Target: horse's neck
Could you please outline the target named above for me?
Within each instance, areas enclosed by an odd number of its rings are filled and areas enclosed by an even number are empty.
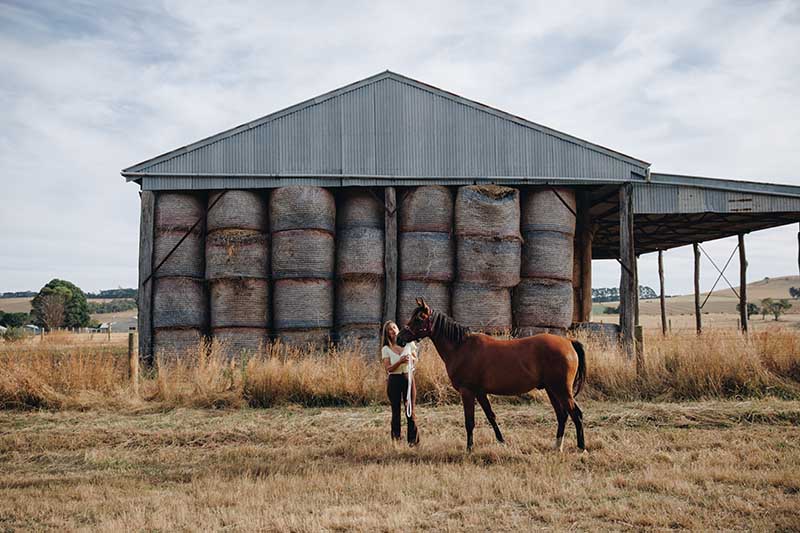
[[[430,337],[440,356],[443,360],[446,366],[451,364],[458,360],[459,356],[459,347],[452,341],[446,337],[443,332],[437,332]]]

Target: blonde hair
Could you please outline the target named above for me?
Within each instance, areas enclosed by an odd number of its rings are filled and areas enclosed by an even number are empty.
[[[382,348],[389,345],[389,341],[387,333],[388,333],[388,328],[392,325],[397,326],[395,322],[391,320],[387,320],[383,325],[381,331],[381,340],[379,348],[379,359],[382,355]]]

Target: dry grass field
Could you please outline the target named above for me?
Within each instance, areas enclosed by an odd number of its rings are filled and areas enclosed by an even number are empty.
[[[386,407],[205,410],[192,409],[115,411],[0,411],[0,530],[75,530],[376,531],[415,530],[462,531],[554,529],[559,530],[740,530],[791,531],[800,528],[797,503],[800,490],[800,402],[770,400],[687,403],[620,403],[584,402],[589,452],[577,454],[571,425],[567,431],[568,443],[562,455],[552,450],[554,422],[550,408],[540,403],[497,406],[498,419],[508,438],[508,445],[497,445],[486,420],[478,418],[475,452],[465,454],[461,412],[458,406],[419,407],[422,445],[415,449],[389,443],[389,415]]]
[[[276,347],[238,363],[225,360],[220,346],[186,355],[195,363],[166,364],[142,374],[138,396],[129,385],[125,335],[91,338],[62,334],[19,343],[0,343],[0,530],[176,530],[387,531],[415,529],[464,531],[552,529],[607,530],[675,529],[792,531],[800,529],[797,506],[800,483],[800,334],[792,328],[763,330],[746,338],[728,330],[711,330],[702,336],[674,335],[663,339],[648,329],[646,373],[637,377],[634,367],[617,349],[587,337],[588,383],[578,399],[585,414],[588,453],[578,454],[570,423],[563,455],[554,451],[555,416],[541,394],[492,400],[509,444],[498,445],[482,415],[477,416],[476,451],[466,454],[462,412],[439,359],[429,345],[423,352],[418,375],[422,445],[414,449],[390,443],[383,374],[376,362],[352,353],[313,354]]]

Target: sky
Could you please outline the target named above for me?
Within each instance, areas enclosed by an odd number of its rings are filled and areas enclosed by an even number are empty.
[[[139,208],[138,187],[119,176],[122,168],[357,80],[388,69],[653,163],[652,171],[800,185],[800,1],[603,2],[338,2],[102,1],[0,1],[0,291],[36,290],[54,277],[69,279],[88,291],[137,284]],[[749,281],[797,273],[797,224],[748,234]],[[665,251],[668,295],[692,291],[692,248]],[[594,287],[619,285],[619,266],[613,261],[593,262]],[[655,254],[640,257],[639,275],[642,285],[659,286]],[[719,265],[735,247],[735,238],[705,243],[704,247]],[[704,258],[700,288],[709,289],[717,274]]]

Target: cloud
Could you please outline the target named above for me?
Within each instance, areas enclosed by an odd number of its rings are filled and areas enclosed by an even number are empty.
[[[0,3],[0,182],[4,199],[0,213],[0,290],[34,289],[56,276],[69,278],[87,289],[135,285],[138,248],[138,197],[136,187],[118,176],[121,168],[388,68],[471,98],[652,162],[654,170],[734,178],[763,179],[800,184],[796,141],[800,136],[800,30],[800,7],[794,2],[720,3],[567,2],[556,7],[546,2],[411,2],[402,5],[378,2],[233,2],[72,2]],[[755,233],[748,237],[751,279],[797,272],[795,227]],[[668,292],[691,290],[691,252],[683,249],[667,252]],[[594,267],[597,286],[618,284],[619,266],[598,260]],[[644,256],[639,270],[642,283],[656,285],[654,259]],[[713,255],[726,258],[733,244],[724,240],[705,246]],[[703,277],[704,288],[714,279]]]

